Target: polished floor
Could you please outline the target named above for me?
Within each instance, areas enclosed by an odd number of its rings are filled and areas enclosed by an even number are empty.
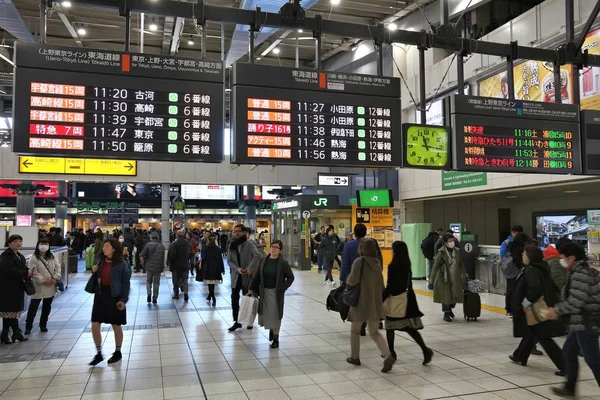
[[[146,304],[145,275],[136,273],[132,279],[132,291],[127,308],[127,322],[122,361],[113,365],[102,363],[94,368],[86,366],[96,352],[90,332],[92,298],[83,289],[89,274],[82,272],[71,277],[69,289],[55,299],[47,333],[40,333],[36,326],[27,342],[0,346],[0,399],[20,400],[47,399],[130,399],[143,400],[166,399],[254,400],[305,399],[368,400],[408,399],[521,400],[555,399],[548,388],[563,381],[554,375],[554,368],[546,356],[532,356],[527,367],[510,363],[507,357],[518,341],[512,337],[511,321],[495,308],[504,302],[501,296],[485,295],[481,299],[487,306],[478,322],[465,322],[460,305],[453,323],[443,323],[439,305],[433,304],[422,283],[415,284],[421,309],[425,314],[423,335],[427,343],[436,353],[430,366],[422,366],[421,350],[407,336],[398,333],[396,341],[398,360],[391,373],[381,373],[382,360],[370,338],[362,338],[361,367],[346,364],[345,359],[349,354],[349,324],[342,323],[338,314],[325,310],[325,299],[330,287],[323,285],[322,275],[311,272],[296,272],[296,281],[287,294],[280,349],[270,350],[266,332],[260,328],[229,333],[227,329],[231,324],[230,292],[228,282],[217,287],[217,308],[212,308],[205,300],[207,288],[191,279],[190,302],[170,300],[170,273],[163,276],[158,306]],[[582,398],[600,400],[600,391],[587,368],[583,365],[579,391]],[[103,330],[103,351],[106,359],[114,350],[113,333],[106,326]]]

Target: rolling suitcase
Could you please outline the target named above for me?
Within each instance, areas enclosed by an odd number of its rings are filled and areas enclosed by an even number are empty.
[[[472,320],[476,321],[479,316],[480,318],[481,312],[481,301],[480,297],[478,293],[471,293],[467,291],[464,294],[464,299],[463,308],[464,316],[467,321],[471,321]]]

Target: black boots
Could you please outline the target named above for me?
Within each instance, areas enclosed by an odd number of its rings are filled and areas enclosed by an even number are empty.
[[[88,365],[90,366],[94,366],[98,364],[104,360],[103,356],[101,352],[98,352],[94,358]]]
[[[273,338],[272,343],[270,347],[273,349],[277,349],[279,346],[279,335],[273,333]]]

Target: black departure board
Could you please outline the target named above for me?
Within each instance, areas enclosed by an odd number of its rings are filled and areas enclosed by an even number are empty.
[[[155,55],[116,52],[105,50],[61,47],[18,42],[16,49],[16,64],[13,151],[19,154],[40,154],[73,157],[106,157],[121,159],[219,162],[223,161],[223,130],[224,126],[223,81],[224,72],[222,62]]]
[[[400,102],[400,83],[398,79],[385,77],[317,71],[249,64],[235,64],[233,68],[232,95],[233,163],[245,164],[343,166],[372,167],[393,167],[402,165]]]
[[[582,110],[581,114],[581,118],[583,149],[583,158],[582,162],[583,166],[583,173],[587,175],[600,175],[600,111],[596,110]]]
[[[579,106],[574,105],[455,95],[452,99],[452,126],[454,134],[455,169],[469,171],[540,173],[555,174],[582,174]]]

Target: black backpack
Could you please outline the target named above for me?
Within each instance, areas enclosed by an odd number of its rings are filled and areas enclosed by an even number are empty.
[[[434,235],[430,235],[423,239],[420,247],[423,254],[426,259],[432,259],[436,256],[435,255],[434,249],[435,243],[433,240],[434,238],[436,242],[438,238]]]

